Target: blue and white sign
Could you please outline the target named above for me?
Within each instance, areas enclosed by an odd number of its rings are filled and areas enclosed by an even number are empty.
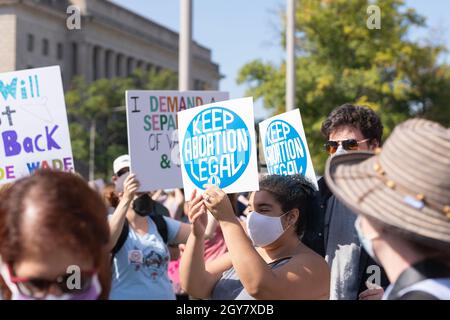
[[[314,184],[317,190],[317,181],[311,159],[303,127],[299,108],[298,109],[276,116],[261,122],[259,125],[260,129],[261,141],[268,172],[270,174],[286,175],[301,174],[307,177]]]
[[[205,189],[205,185],[210,184],[216,185],[228,193],[254,191],[259,189],[256,152],[256,145],[253,110],[253,98],[243,98],[205,105],[178,113],[179,138],[181,150],[182,174],[186,197],[188,200],[194,188],[201,191]]]

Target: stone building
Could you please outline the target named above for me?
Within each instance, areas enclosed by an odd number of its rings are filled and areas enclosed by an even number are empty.
[[[131,74],[137,67],[148,71],[153,67],[157,70],[168,69],[178,72],[178,33],[156,23],[110,1],[102,0],[0,0],[0,68],[0,72],[54,65],[61,65],[64,85],[67,89],[73,76],[81,75],[89,82],[102,78],[122,77]],[[216,90],[219,86],[220,74],[218,65],[211,61],[211,50],[193,42],[192,54],[193,52],[191,88],[197,90]],[[80,29],[68,29],[67,20],[76,12],[80,13]]]

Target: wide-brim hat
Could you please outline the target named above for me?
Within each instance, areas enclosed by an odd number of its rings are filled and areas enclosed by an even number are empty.
[[[326,181],[333,194],[355,213],[371,217],[386,225],[393,227],[408,237],[421,240],[425,244],[450,250],[450,130],[436,123],[421,119],[413,119],[405,122],[396,127],[382,148],[374,152],[353,152],[329,158],[326,165],[325,174]]]

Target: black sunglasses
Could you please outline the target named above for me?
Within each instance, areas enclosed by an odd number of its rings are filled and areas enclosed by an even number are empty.
[[[116,176],[119,177],[130,171],[129,168],[130,167],[127,167],[123,168],[117,172]]]
[[[330,155],[335,153],[340,145],[346,150],[351,151],[357,150],[359,146],[361,143],[369,141],[371,139],[366,139],[358,141],[359,140],[353,139],[346,139],[348,140],[334,141],[328,141],[324,144],[324,148]]]

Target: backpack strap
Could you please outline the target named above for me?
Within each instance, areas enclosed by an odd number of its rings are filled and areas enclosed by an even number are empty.
[[[125,243],[127,239],[129,231],[129,224],[127,218],[125,218],[124,224],[120,235],[114,247],[111,252],[112,257],[110,258],[113,260],[115,255],[118,253]]]
[[[168,242],[168,230],[166,221],[165,221],[163,216],[156,214],[149,214],[149,217],[152,219],[156,226],[158,231],[162,238],[165,244],[169,243]]]

